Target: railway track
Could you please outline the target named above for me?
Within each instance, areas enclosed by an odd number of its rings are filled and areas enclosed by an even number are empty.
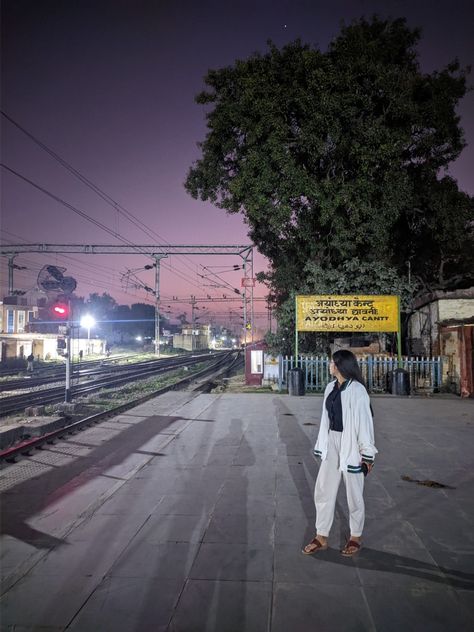
[[[189,366],[218,357],[223,352],[214,354],[205,354],[193,356],[178,356],[166,359],[147,361],[130,365],[120,365],[112,367],[108,367],[103,371],[90,372],[81,376],[89,378],[87,382],[73,385],[71,391],[72,396],[86,395],[97,391],[103,388],[110,388],[134,381],[162,374],[185,366]],[[38,406],[61,402],[64,397],[64,385],[33,391],[0,398],[0,416],[5,416],[23,410],[28,406]],[[54,378],[49,378],[46,382],[59,381]],[[29,389],[33,388],[34,384],[30,382]]]
[[[134,400],[129,401],[114,408],[66,425],[59,429],[35,438],[25,440],[0,452],[0,464],[13,462],[20,456],[29,456],[46,444],[51,444],[60,439],[64,439],[87,427],[128,410],[133,407],[168,391],[185,387],[190,383],[211,374],[212,378],[200,384],[197,390],[204,391],[216,378],[216,374],[227,374],[242,361],[240,353],[230,352],[231,353],[220,354],[211,365],[199,371],[172,384]]]
[[[72,380],[77,384],[79,380],[88,379],[94,379],[102,375],[106,375],[111,373],[126,372],[132,368],[138,370],[142,368],[150,368],[178,358],[189,358],[189,355],[158,358],[152,358],[129,364],[118,364],[113,360],[102,360],[72,364]],[[0,384],[0,392],[28,390],[54,382],[65,380],[65,366],[59,368],[57,367],[51,370],[42,370],[40,375],[32,375],[17,379],[8,380]],[[208,358],[209,354],[195,354]]]
[[[107,358],[103,358],[95,360],[87,360],[80,362],[75,360],[71,363],[74,368],[81,367],[89,367],[100,366],[106,364],[114,364],[120,361],[127,361],[140,356],[137,354],[133,355],[118,355]],[[35,368],[35,373],[39,373],[43,376],[56,374],[65,376],[65,364],[53,363],[41,363]],[[23,367],[9,368],[0,368],[0,379],[7,378],[26,373],[26,362]],[[18,379],[18,383],[25,379],[31,378],[31,374]],[[11,381],[9,380],[1,383],[1,388],[2,388]]]

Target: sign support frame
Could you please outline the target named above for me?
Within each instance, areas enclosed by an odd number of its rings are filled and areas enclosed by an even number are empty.
[[[398,315],[398,319],[397,342],[397,353],[398,367],[399,369],[403,368],[403,364],[401,352],[401,306],[400,297],[401,296],[397,295]]]
[[[66,365],[65,388],[65,395],[64,404],[70,403],[72,398],[71,387],[71,328],[72,324],[71,303],[70,296],[67,300],[68,311],[68,315],[66,327],[67,326],[65,340],[66,338]]]
[[[298,337],[299,329],[298,331],[297,320],[297,297],[295,294],[295,367],[298,368],[299,361],[298,350],[298,341],[299,343]]]

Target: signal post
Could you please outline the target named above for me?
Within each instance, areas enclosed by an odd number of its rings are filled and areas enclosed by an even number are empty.
[[[71,307],[71,302],[68,297],[67,301],[57,302],[53,305],[52,310],[54,317],[67,321],[65,323],[58,326],[58,334],[61,334],[61,338],[58,337],[57,342],[58,348],[65,348],[66,371],[65,382],[65,403],[69,403],[71,400],[71,330],[72,326]],[[63,343],[65,343],[65,347],[62,347]]]

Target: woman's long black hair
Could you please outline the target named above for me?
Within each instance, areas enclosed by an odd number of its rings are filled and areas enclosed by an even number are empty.
[[[367,387],[355,355],[349,350],[342,349],[333,353],[332,359],[337,369],[346,380],[352,379],[362,384],[367,390]]]
[[[351,379],[357,381],[362,384],[367,391],[367,387],[355,355],[349,350],[342,349],[333,353],[332,358],[336,367],[343,377],[347,380]],[[370,409],[373,418],[374,416],[373,408],[370,402]]]

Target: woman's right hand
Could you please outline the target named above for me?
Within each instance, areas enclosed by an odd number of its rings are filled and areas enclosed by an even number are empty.
[[[370,463],[366,461],[363,461],[367,468],[367,473],[370,473],[374,466],[374,462]]]

